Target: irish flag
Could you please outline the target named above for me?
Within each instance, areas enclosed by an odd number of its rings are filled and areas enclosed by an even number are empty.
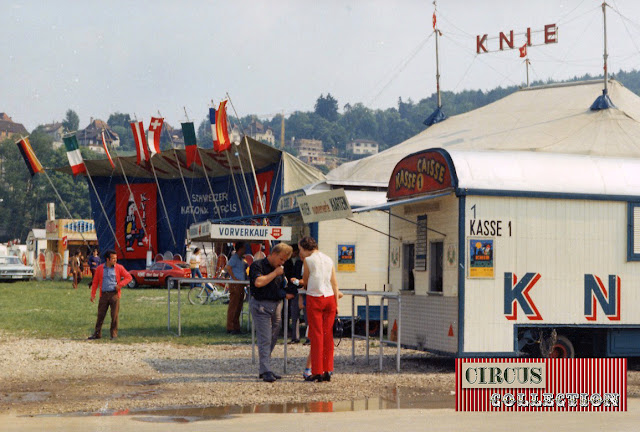
[[[197,145],[196,138],[195,130],[193,122],[184,122],[186,123],[181,123],[185,145],[186,155],[186,165],[190,168],[194,162],[202,166],[202,162],[200,158]]]
[[[74,134],[63,137],[64,144],[67,150],[67,156],[74,176],[83,172],[86,172],[86,168],[81,155],[78,145],[77,139],[75,134]]]

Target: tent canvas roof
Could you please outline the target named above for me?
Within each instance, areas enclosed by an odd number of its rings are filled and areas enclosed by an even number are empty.
[[[282,159],[284,178],[284,192],[298,189],[307,184],[324,180],[324,175],[317,169],[301,161],[288,153],[247,137],[251,150],[251,155],[255,169],[259,170],[277,163]],[[100,177],[121,176],[120,161],[128,178],[153,178],[153,172],[150,164],[142,166],[136,164],[136,156],[114,158],[115,170],[106,159],[84,161],[92,177]],[[213,149],[201,149],[200,152],[209,177],[226,176],[230,174],[229,165],[226,155],[214,152]],[[167,179],[180,179],[180,170],[176,162],[176,157],[171,149],[153,157],[153,162],[158,178]],[[244,138],[240,146],[233,146],[228,154],[235,174],[240,174],[242,168],[246,174],[252,170]],[[181,166],[182,173],[186,178],[204,177],[205,171],[199,166],[194,164],[190,170],[186,168],[186,154],[184,149],[179,149],[175,151]],[[58,168],[63,173],[72,174],[69,166]]]
[[[640,158],[640,98],[616,81],[609,81],[609,95],[616,108],[591,112],[590,106],[602,92],[603,82],[599,80],[523,89],[493,103],[472,111],[452,117],[442,122],[435,124],[419,134],[389,149],[369,157],[344,164],[327,174],[327,180],[331,182],[350,182],[386,185],[395,165],[406,155],[430,148],[443,148],[449,150],[475,150],[558,153],[626,158]]]

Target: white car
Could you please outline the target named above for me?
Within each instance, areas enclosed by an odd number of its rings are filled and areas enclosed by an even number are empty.
[[[18,257],[12,256],[0,256],[0,281],[28,280],[34,277],[34,270],[32,267],[24,265]]]

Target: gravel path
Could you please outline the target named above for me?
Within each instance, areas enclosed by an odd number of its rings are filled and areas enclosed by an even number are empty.
[[[383,373],[378,370],[378,348],[371,348],[369,365],[365,361],[365,341],[356,340],[356,364],[351,364],[351,339],[344,339],[336,350],[335,378],[329,383],[308,383],[303,381],[301,375],[309,348],[301,345],[288,345],[289,364],[282,380],[272,384],[257,380],[257,366],[251,363],[251,345],[213,345],[206,347],[192,347],[163,343],[124,344],[106,340],[90,341],[19,338],[0,334],[0,413],[31,414],[113,411],[176,406],[211,406],[247,404],[353,400],[393,393],[400,387],[403,391],[449,395],[454,387],[453,360],[436,358],[424,353],[403,350],[401,374],[395,373],[395,348],[385,348]],[[282,373],[283,346],[279,344],[274,351],[274,371]]]

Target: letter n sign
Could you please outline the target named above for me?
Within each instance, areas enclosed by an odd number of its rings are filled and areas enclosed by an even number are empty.
[[[597,317],[596,314],[596,301],[598,302],[607,318],[612,321],[619,321],[621,316],[620,312],[621,280],[617,275],[609,275],[609,289],[607,290],[598,276],[585,274],[584,285],[584,314],[586,319],[590,321],[595,321]]]
[[[517,305],[518,303],[529,320],[542,320],[540,313],[529,295],[529,292],[542,276],[537,273],[526,273],[522,279],[518,282],[515,274],[511,273],[504,273],[504,311],[505,317],[509,320],[517,320]]]

